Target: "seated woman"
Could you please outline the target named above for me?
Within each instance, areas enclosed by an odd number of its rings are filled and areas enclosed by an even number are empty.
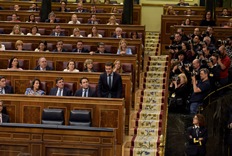
[[[232,18],[230,18],[227,23],[227,24],[222,27],[226,28],[231,28],[232,26]]]
[[[127,48],[127,43],[125,39],[121,39],[119,43],[119,47],[117,53],[118,54],[123,54],[132,55],[132,52],[130,48]]]
[[[176,15],[176,14],[172,6],[168,6],[168,7],[166,11],[166,15]]]
[[[88,37],[102,38],[102,35],[98,33],[98,30],[96,26],[93,26],[92,29],[92,33],[87,36]]]
[[[113,14],[111,17],[110,15],[109,22],[108,21],[107,25],[120,25],[116,22],[116,18]]]
[[[0,51],[5,51],[6,49],[5,50],[5,45],[3,45],[0,41]]]
[[[8,22],[20,22],[22,21],[18,20],[18,15],[15,13],[14,12],[11,16],[11,21]]]
[[[65,69],[62,71],[69,72],[79,72],[78,68],[77,70],[75,66],[75,61],[71,60],[70,60],[67,65],[66,69]]]
[[[177,76],[173,77],[169,87],[170,94],[170,98],[168,98],[173,100],[169,100],[169,110],[174,112],[185,113],[186,103],[187,98],[189,94],[189,90],[188,81],[186,75],[183,73],[182,73]]]
[[[38,79],[34,79],[31,84],[31,87],[26,89],[25,94],[26,95],[43,95],[46,93],[42,90],[41,89],[41,81]]]
[[[32,36],[40,36],[40,33],[38,33],[38,28],[35,24],[31,29],[31,33],[27,33],[27,35]]]
[[[9,34],[12,35],[24,35],[24,34],[21,30],[20,26],[18,25],[14,25],[14,26],[11,33]]]
[[[17,58],[15,57],[13,57],[12,59],[11,57],[7,70],[23,70],[23,69],[19,67],[19,63]]]
[[[86,59],[84,63],[84,68],[83,72],[95,72],[93,68],[93,60],[91,59]]]
[[[117,7],[112,7],[111,9],[111,13],[119,13],[119,9],[118,11]]]
[[[73,30],[73,34],[69,36],[72,37],[83,37],[80,33],[80,32],[79,28],[74,28]]]
[[[57,18],[56,20],[56,16],[54,12],[51,12],[50,14],[49,12],[48,19],[45,20],[46,23],[58,23]]]
[[[47,41],[40,41],[39,44],[38,48],[35,49],[35,52],[49,52],[49,50],[47,48]]]
[[[35,15],[34,14],[30,14],[28,20],[25,22],[30,23],[37,23],[37,21],[35,19]]]
[[[22,51],[23,49],[23,41],[19,40],[17,40],[15,44],[15,49],[19,51]]]
[[[189,18],[185,19],[185,21],[180,25],[183,26],[191,26],[191,22]]]
[[[59,9],[57,10],[60,12],[68,12],[68,9],[66,8],[67,4],[67,1],[65,0],[61,0],[60,3],[61,5]]]
[[[186,11],[186,15],[193,15],[192,12],[192,11],[189,7]]]
[[[122,73],[123,72],[120,60],[115,60],[114,65],[113,72],[120,73]]]
[[[219,15],[224,16],[230,16],[230,13],[229,13],[227,8],[223,8],[221,14]]]
[[[135,31],[133,32],[131,32],[130,37],[132,39],[139,39],[138,33]]]
[[[214,20],[212,19],[212,15],[210,11],[207,11],[204,16],[201,22],[200,21],[200,26],[216,26],[216,24]]]

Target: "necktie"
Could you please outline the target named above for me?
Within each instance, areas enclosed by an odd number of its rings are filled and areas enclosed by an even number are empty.
[[[58,96],[62,96],[61,93],[62,89],[58,89]]]
[[[84,89],[84,96],[82,97],[87,97],[87,89]]]
[[[4,89],[0,88],[0,94],[3,94],[3,90]]]
[[[2,112],[0,115],[0,123],[2,123]]]
[[[110,90],[112,86],[111,85],[112,82],[110,81],[112,81],[111,76],[111,74],[109,74],[109,85],[108,83]]]
[[[199,127],[196,127],[196,134],[198,138],[199,132]]]

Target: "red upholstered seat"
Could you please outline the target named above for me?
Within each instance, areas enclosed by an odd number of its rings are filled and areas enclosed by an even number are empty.
[[[77,83],[75,82],[65,82],[64,85],[66,87],[73,92],[71,93],[74,94],[77,88]]]
[[[6,50],[13,50],[16,49],[12,46],[12,42],[2,42],[2,43],[5,47]]]
[[[32,51],[33,50],[32,45],[32,43],[23,43],[23,49],[25,50]]]
[[[122,67],[123,73],[132,73],[133,69],[133,65],[130,63],[122,63]]]
[[[105,34],[105,30],[98,30],[98,33],[102,35],[104,38]]]
[[[68,52],[72,52],[73,46],[72,44],[63,44],[63,46],[66,50],[67,49]]]

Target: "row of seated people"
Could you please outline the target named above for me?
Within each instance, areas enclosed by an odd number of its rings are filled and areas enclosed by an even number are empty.
[[[101,22],[101,20],[97,18],[97,15],[95,14],[91,14],[89,18],[87,19],[82,18],[78,18],[77,14],[72,14],[71,19],[70,21],[66,21],[69,19],[59,18],[55,16],[57,15],[53,12],[52,12],[48,15],[48,19],[44,21],[47,23],[60,23],[77,24],[100,24],[115,25],[119,25],[121,22],[121,20],[116,18],[114,15],[110,15],[107,23]],[[7,16],[7,19],[5,20],[12,22],[23,22],[24,19],[21,19],[20,16],[15,13],[14,12],[11,16]],[[36,17],[34,14],[30,14],[27,20],[26,18],[24,22],[35,23],[41,22],[40,21],[40,17]]]
[[[70,33],[68,30],[62,29],[60,25],[57,25],[51,30],[43,28],[39,28],[35,25],[33,25],[28,31],[26,28],[22,28],[18,25],[17,24],[12,28],[12,32],[10,29],[4,28],[0,28],[0,32],[1,34],[20,35],[40,36],[42,35],[59,36],[81,37],[88,37],[101,38],[105,37],[120,38],[142,39],[143,35],[142,33],[139,33],[135,31],[131,32],[123,32],[122,28],[120,27],[116,27],[114,32],[111,33],[111,36],[106,36],[105,34],[105,30],[98,30],[97,26],[92,26],[91,30],[89,30],[89,33],[85,30],[81,30],[77,27],[73,29],[72,34],[68,34]],[[86,35],[87,33],[89,34],[87,35]]]
[[[92,47],[88,45],[84,45],[82,41],[80,40],[77,41],[76,45],[68,44],[63,44],[65,43],[61,40],[58,40],[55,46],[51,43],[47,43],[46,41],[40,41],[38,45],[34,45],[31,43],[23,43],[23,41],[19,40],[18,39],[15,43],[15,48],[13,48],[12,43],[13,42],[2,42],[0,45],[0,50],[3,51],[7,50],[11,50],[24,51],[22,50],[41,52],[50,52],[48,51],[55,52],[66,52],[83,53],[87,53],[91,54],[91,55],[95,53],[102,54],[113,54],[130,55],[135,54],[136,50],[136,47],[134,46],[127,46],[127,42],[125,39],[121,39],[119,43],[119,45],[118,49],[114,49],[111,45],[106,45],[103,43],[102,42],[98,43],[97,48],[96,50],[96,47]]]
[[[173,8],[173,6],[168,6],[166,10],[165,15],[197,15],[197,11],[192,10],[191,8],[187,8],[183,13],[183,14]],[[231,16],[231,12],[227,9],[229,8],[223,8],[221,12],[217,14],[219,15],[218,16],[226,17],[227,16]]]
[[[38,60],[38,66],[37,66],[30,70],[52,70],[68,72],[104,72],[105,63],[93,62],[93,60],[91,59],[87,59],[83,62],[76,62],[73,60],[67,61],[69,62],[63,61],[57,61],[56,63],[56,67],[54,67],[54,62],[52,61],[47,61],[46,58],[42,57]],[[15,57],[12,58],[8,60],[1,59],[1,62],[0,69],[15,70],[26,70],[30,69],[29,65],[28,60],[19,59]],[[117,73],[132,73],[133,69],[133,67],[131,63],[121,63],[121,61],[119,60],[115,60],[113,64],[114,64],[114,66],[113,71]]]
[[[67,7],[67,2],[63,0],[60,3],[60,8],[56,9],[54,9],[54,11],[65,12],[71,12],[84,13],[88,12],[89,13],[106,13],[107,11],[102,8],[98,7],[98,9],[96,5],[93,5],[88,9],[82,6],[85,4],[81,3],[77,3],[76,5],[76,9],[72,10],[72,9]],[[3,10],[11,10],[18,11],[22,10],[35,11],[40,11],[40,8],[37,3],[33,3],[27,8],[23,8],[18,4],[13,5],[15,6],[11,6],[8,8],[4,7],[6,8],[1,7],[0,9]],[[112,7],[110,12],[108,13],[122,13],[123,11],[123,9],[120,9],[115,6],[113,7]],[[74,3],[73,5],[75,5]]]
[[[41,84],[42,84],[39,79],[35,78],[32,82],[31,80],[31,86],[25,90],[25,95],[43,95],[48,94],[46,95],[63,96],[74,96],[72,95],[83,97],[95,97],[116,98],[121,98],[125,95],[121,95],[123,94],[123,88],[121,75],[113,71],[113,67],[114,67],[113,63],[109,62],[108,61],[105,65],[105,71],[104,73],[100,75],[99,79],[98,84],[94,84],[90,87],[88,78],[84,77],[80,79],[80,89],[76,90],[77,86],[75,83],[66,83],[66,88],[65,86],[64,79],[60,77],[56,79],[56,87],[52,88],[53,89],[47,90],[50,88],[46,88],[47,86],[45,81],[42,86]],[[5,76],[1,76],[0,79],[0,94],[10,94],[14,93],[13,88],[9,85],[7,85]],[[46,61],[43,59],[39,60],[42,61]],[[43,91],[41,88],[43,85]]]
[[[174,99],[175,102],[171,101],[170,100],[169,104],[175,107],[176,111],[180,111],[182,114],[186,109],[186,102],[189,101],[188,106],[190,110],[190,113],[195,114],[197,111],[198,107],[202,105],[204,97],[211,91],[217,90],[219,88],[227,85],[232,82],[232,63],[231,65],[232,57],[232,37],[229,35],[226,41],[218,41],[214,38],[213,31],[213,27],[208,27],[206,33],[205,31],[202,35],[198,28],[194,28],[194,33],[188,36],[183,33],[183,29],[179,28],[173,39],[172,44],[169,48],[169,51],[172,55],[173,61],[173,65],[171,69],[170,77],[171,81],[170,86],[170,99]],[[223,96],[223,91],[218,94]]]

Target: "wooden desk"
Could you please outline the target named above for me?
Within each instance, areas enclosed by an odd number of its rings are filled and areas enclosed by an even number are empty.
[[[46,82],[47,87],[47,91],[50,92],[50,89],[56,85],[55,79],[58,77],[63,77],[65,82],[70,82],[76,84],[77,84],[76,89],[80,88],[79,86],[79,82],[80,78],[85,77],[89,78],[90,84],[98,84],[99,76],[102,73],[87,73],[83,72],[75,73],[48,71],[43,72],[39,71],[18,71],[0,70],[0,75],[1,75],[5,76],[8,81],[9,79],[14,90],[15,94],[24,94],[27,87],[28,88],[30,84],[30,81],[34,79],[35,78],[39,78],[42,82]],[[131,74],[121,74],[122,78],[123,88],[123,94],[125,99],[126,117],[126,125],[128,124],[130,111],[132,106],[132,86],[133,86]],[[51,96],[47,96],[49,100],[49,98]]]
[[[136,3],[133,7],[133,24],[138,25],[142,24],[141,23],[141,5],[136,5]],[[114,7],[116,7],[120,10],[123,10],[123,5],[119,4],[95,4],[96,8],[97,9],[101,9],[105,11],[107,13],[111,13],[111,9]],[[19,4],[22,10],[28,10],[32,3],[37,3],[37,4],[40,9],[41,5],[41,2],[24,1],[20,1]],[[3,1],[1,0],[1,7],[2,7],[6,10],[12,9],[15,4],[17,4],[17,2],[13,1]],[[70,11],[75,11],[77,6],[77,3],[68,3],[67,6],[67,8],[70,8]],[[56,2],[53,2],[52,5],[52,10],[55,11],[60,7],[60,3]],[[88,10],[90,10],[90,9],[93,4],[85,3],[82,6]],[[13,11],[14,10],[10,11],[13,12]],[[97,14],[99,14],[98,12]]]
[[[69,126],[40,125],[34,124],[0,124],[0,140],[1,138],[0,146],[0,150],[1,156],[17,156],[20,152],[25,153],[29,153],[33,156],[43,156],[66,155],[72,155],[107,156],[113,156],[116,154],[115,145],[115,129],[97,128],[81,128]]]
[[[202,19],[202,16],[200,15],[194,15],[190,16],[182,15],[175,16],[171,15],[162,15],[161,32],[161,48],[163,53],[165,50],[165,46],[170,44],[170,36],[174,33],[171,33],[171,26],[177,25],[181,25],[183,20],[184,21],[187,17],[188,18],[195,23],[196,23],[197,26],[194,27],[199,27],[200,23]],[[220,26],[221,23],[224,23],[228,21],[230,17],[218,17],[216,22],[217,23],[215,24]],[[184,29],[184,31],[190,27],[183,27]],[[214,32],[216,32],[215,29]]]

